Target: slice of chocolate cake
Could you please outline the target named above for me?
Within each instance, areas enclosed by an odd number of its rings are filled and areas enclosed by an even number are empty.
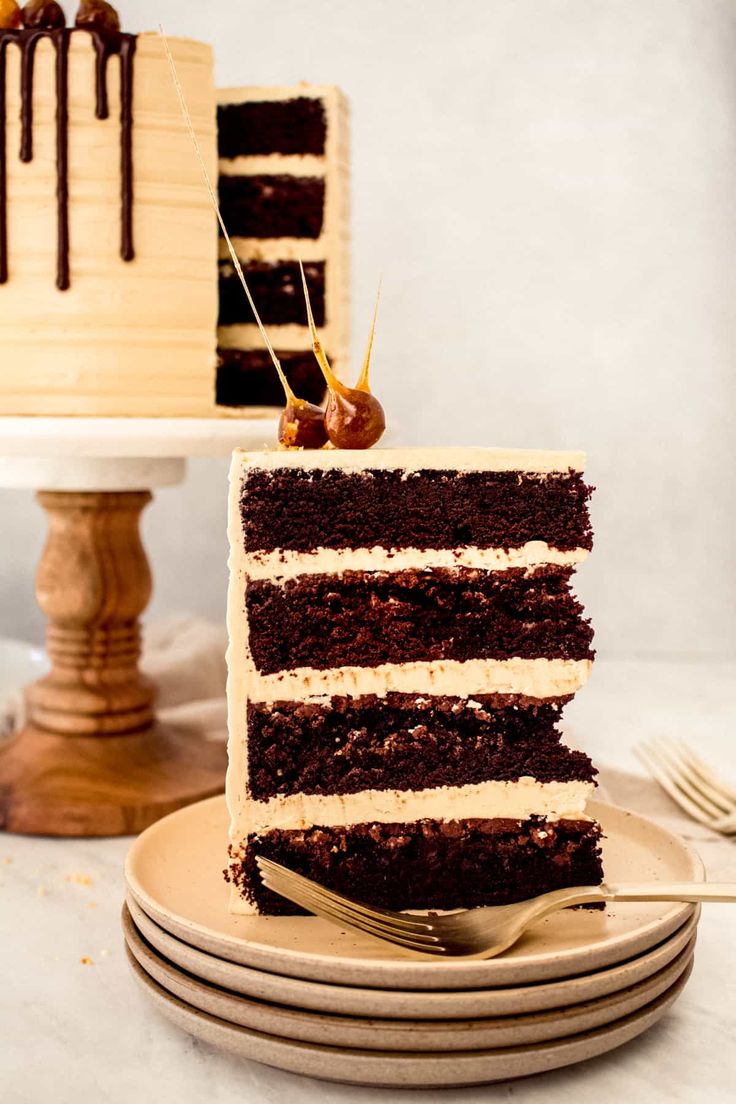
[[[347,101],[337,88],[304,84],[290,87],[224,89],[218,92],[219,193],[222,213],[262,319],[272,336],[275,350],[296,393],[308,401],[319,402],[324,394],[324,381],[312,353],[304,306],[298,260],[303,261],[314,314],[327,353],[338,374],[347,363],[349,336],[349,166]],[[219,268],[219,302],[217,403],[225,409],[281,404],[282,393],[226,247],[221,240]]]
[[[260,853],[352,897],[390,908],[454,908],[509,902],[567,885],[600,882],[599,828],[585,812],[596,774],[587,756],[562,744],[558,724],[562,707],[585,681],[590,671],[592,630],[570,588],[570,576],[592,545],[581,453],[472,449],[399,450],[235,453],[231,471],[228,690],[231,909],[237,912],[289,913],[299,910],[261,885],[254,859]]]

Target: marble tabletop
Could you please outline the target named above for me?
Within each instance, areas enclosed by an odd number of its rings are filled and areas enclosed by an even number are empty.
[[[153,1010],[130,976],[121,942],[119,917],[123,894],[122,863],[130,840],[54,840],[0,835],[0,1098],[4,1104],[77,1104],[81,1101],[109,1104],[156,1100],[157,1104],[231,1104],[318,1104],[383,1104],[398,1098],[429,1104],[467,1104],[510,1099],[527,1104],[544,1104],[574,1096],[575,1104],[668,1104],[733,1101],[736,1075],[736,909],[725,905],[704,906],[692,980],[670,1014],[646,1035],[618,1051],[582,1065],[520,1081],[470,1089],[402,1092],[349,1087],[301,1077],[225,1056],[178,1031]],[[625,771],[640,772],[631,746],[644,735],[681,734],[736,779],[736,752],[732,737],[736,715],[736,662],[658,661],[600,659],[592,683],[568,711],[569,738],[589,750],[599,763]],[[732,854],[721,850],[711,877],[725,877],[736,861],[736,842]]]

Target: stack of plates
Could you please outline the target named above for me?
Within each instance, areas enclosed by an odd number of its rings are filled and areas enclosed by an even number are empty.
[[[233,916],[227,912],[228,892],[222,873],[226,860],[227,812],[222,797],[204,801],[160,820],[135,841],[126,863],[127,900],[123,913],[124,936],[134,975],[161,1013],[189,1033],[224,1050],[286,1070],[348,1083],[411,1087],[468,1085],[532,1074],[592,1058],[634,1039],[660,1019],[679,995],[691,971],[699,908],[679,903],[620,903],[603,912],[567,910],[538,923],[510,952],[489,961],[423,959],[311,917],[275,918]],[[646,819],[599,802],[592,810],[604,829],[604,863],[609,881],[702,880],[703,866],[682,841]]]

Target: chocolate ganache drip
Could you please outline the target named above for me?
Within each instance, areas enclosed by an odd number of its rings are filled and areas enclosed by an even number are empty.
[[[55,49],[57,200],[57,287],[64,291],[70,287],[69,242],[68,120],[68,60],[71,35],[81,33],[89,35],[95,50],[96,118],[109,118],[107,75],[109,57],[117,54],[120,60],[121,212],[120,255],[125,262],[134,259],[132,219],[133,195],[132,129],[133,123],[133,65],[136,43],[136,35],[104,31],[91,26],[72,28],[54,26],[27,26],[21,29],[0,29],[0,285],[8,281],[7,200],[7,146],[6,123],[7,104],[6,79],[8,46],[13,45],[21,51],[20,97],[21,101],[21,137],[19,158],[23,163],[33,160],[33,100],[35,55],[39,41],[47,37]]]

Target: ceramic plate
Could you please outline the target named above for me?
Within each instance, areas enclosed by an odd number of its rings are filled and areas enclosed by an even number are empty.
[[[164,958],[199,979],[249,997],[283,1004],[298,1008],[356,1016],[433,1019],[455,1019],[520,1014],[558,1008],[604,996],[639,982],[667,966],[693,938],[701,906],[682,927],[655,948],[620,965],[574,978],[514,988],[460,990],[456,992],[384,990],[325,984],[268,973],[211,956],[180,941],[160,927],[129,897],[128,906],[134,923],[147,942]]]
[[[567,909],[539,922],[506,953],[488,961],[422,958],[369,937],[345,931],[316,917],[272,917],[235,915],[228,912],[228,889],[222,873],[226,860],[227,816],[224,797],[214,797],[182,809],[152,824],[132,845],[126,861],[126,881],[133,898],[155,922],[186,943],[224,959],[279,974],[348,985],[410,989],[463,989],[526,984],[587,973],[633,957],[667,938],[694,913],[694,905],[681,903],[619,903],[603,911]],[[680,838],[645,818],[605,803],[591,803],[591,811],[603,825],[603,864],[609,881],[646,882],[652,880],[687,881],[704,879],[702,863]]]
[[[135,977],[156,1006],[172,1023],[204,1042],[239,1056],[302,1075],[346,1083],[388,1087],[445,1087],[480,1084],[548,1071],[598,1056],[631,1040],[645,1031],[663,1016],[682,991],[691,970],[690,963],[671,987],[643,1008],[605,1026],[564,1039],[544,1043],[492,1049],[423,1053],[390,1050],[372,1051],[299,1042],[234,1025],[199,1011],[167,992],[145,972],[128,952]]]
[[[180,970],[159,955],[143,940],[129,917],[124,918],[124,933],[127,947],[143,970],[168,992],[195,1009],[236,1025],[288,1039],[320,1044],[328,1040],[333,1046],[373,1050],[426,1051],[459,1051],[489,1049],[538,1043],[570,1036],[594,1029],[622,1018],[656,999],[674,984],[692,960],[695,937],[670,964],[651,977],[611,995],[561,1009],[518,1016],[444,1021],[402,1020],[337,1016],[300,1010],[247,998],[201,981]]]

